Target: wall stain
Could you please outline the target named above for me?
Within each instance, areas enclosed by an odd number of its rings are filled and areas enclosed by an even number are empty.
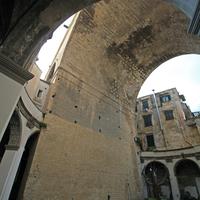
[[[91,5],[93,6],[90,6],[82,11],[79,17],[78,22],[77,21],[78,26],[76,26],[76,30],[81,33],[92,33],[94,28],[97,26],[95,22],[94,23],[95,11],[95,5]]]
[[[114,42],[107,48],[107,52],[108,56],[112,54],[118,54],[122,56],[123,57],[127,57],[137,61],[137,60],[134,54],[133,55],[133,51],[141,46],[144,46],[145,43],[151,43],[153,38],[153,36],[152,25],[150,25],[148,24],[147,26],[141,27],[136,30],[133,31],[124,42],[118,44],[115,42]]]
[[[131,33],[126,40],[120,43],[112,42],[110,46],[108,46],[107,51],[106,50],[108,57],[112,60],[122,60],[122,66],[129,76],[134,77],[135,77],[135,75],[136,71],[140,72],[140,78],[144,79],[145,75],[145,66],[142,65],[139,61],[137,57],[138,48],[139,49],[144,48],[148,44],[152,43],[153,37],[154,39],[153,30],[153,26],[149,24],[145,24],[147,25],[140,27],[133,31]]]

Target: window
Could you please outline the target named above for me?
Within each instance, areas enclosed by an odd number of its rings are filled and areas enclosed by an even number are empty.
[[[147,135],[146,136],[147,146],[150,147],[155,147],[154,137],[153,134],[149,134]]]
[[[169,94],[165,94],[165,95],[160,96],[160,100],[162,104],[163,103],[171,101],[171,96]]]
[[[149,115],[145,115],[143,116],[144,122],[144,126],[147,127],[152,126],[152,115],[151,114]]]
[[[43,97],[42,96],[43,91],[42,90],[38,90],[37,97],[39,98]]]
[[[135,112],[138,112],[137,103],[135,107]]]
[[[142,107],[143,111],[145,111],[149,109],[149,107],[148,100],[143,100],[142,103]]]
[[[172,110],[168,110],[164,111],[164,112],[166,120],[170,120],[174,119],[173,112]]]

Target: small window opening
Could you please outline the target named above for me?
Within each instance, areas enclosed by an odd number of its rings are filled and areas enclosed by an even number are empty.
[[[149,115],[145,115],[143,116],[144,122],[144,126],[147,127],[152,126],[152,115],[151,114]]]
[[[146,139],[148,148],[154,148],[155,147],[155,143],[153,134],[148,134],[147,136],[146,134]]]
[[[174,119],[173,112],[172,110],[166,110],[165,112],[164,110],[165,118],[166,120],[170,120]]]
[[[169,94],[165,94],[165,95],[160,96],[160,100],[162,104],[163,103],[171,101],[171,96]]]
[[[143,111],[147,111],[149,109],[149,105],[148,100],[143,100],[142,103],[142,107]]]
[[[39,89],[37,95],[38,98],[41,98],[42,96],[43,91]]]

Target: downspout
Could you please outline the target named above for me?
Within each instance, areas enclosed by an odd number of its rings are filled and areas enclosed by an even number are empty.
[[[155,94],[155,90],[153,88],[152,92],[153,90],[153,98],[155,103],[156,111],[158,118],[160,129],[161,132],[163,137],[164,145],[166,147],[167,147],[165,138],[164,134],[163,127],[161,120],[160,114],[157,102]]]

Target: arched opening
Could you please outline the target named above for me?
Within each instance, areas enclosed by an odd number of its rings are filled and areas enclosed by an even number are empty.
[[[172,198],[171,187],[169,178],[169,174],[168,170],[165,165],[159,162],[153,161],[154,162],[150,162],[143,170],[143,175],[145,179],[145,181],[147,185],[148,197],[150,198],[154,198],[160,200],[164,198],[164,199],[171,200]]]
[[[27,141],[26,145],[25,146],[23,154],[21,158],[21,159],[16,176],[14,181],[10,195],[9,200],[21,200],[22,198],[22,197],[26,182],[29,172],[33,158],[38,139],[39,133],[35,133],[31,135]]]
[[[181,199],[192,199],[192,197],[196,199],[198,199],[200,196],[200,171],[199,167],[194,161],[186,159],[185,159],[178,162],[174,170],[175,170],[175,173],[178,183],[181,196]]]
[[[18,112],[16,111],[15,110],[11,118],[6,130],[0,143],[0,163],[2,159],[7,147],[13,148],[17,150],[20,144],[21,134],[21,123]]]

